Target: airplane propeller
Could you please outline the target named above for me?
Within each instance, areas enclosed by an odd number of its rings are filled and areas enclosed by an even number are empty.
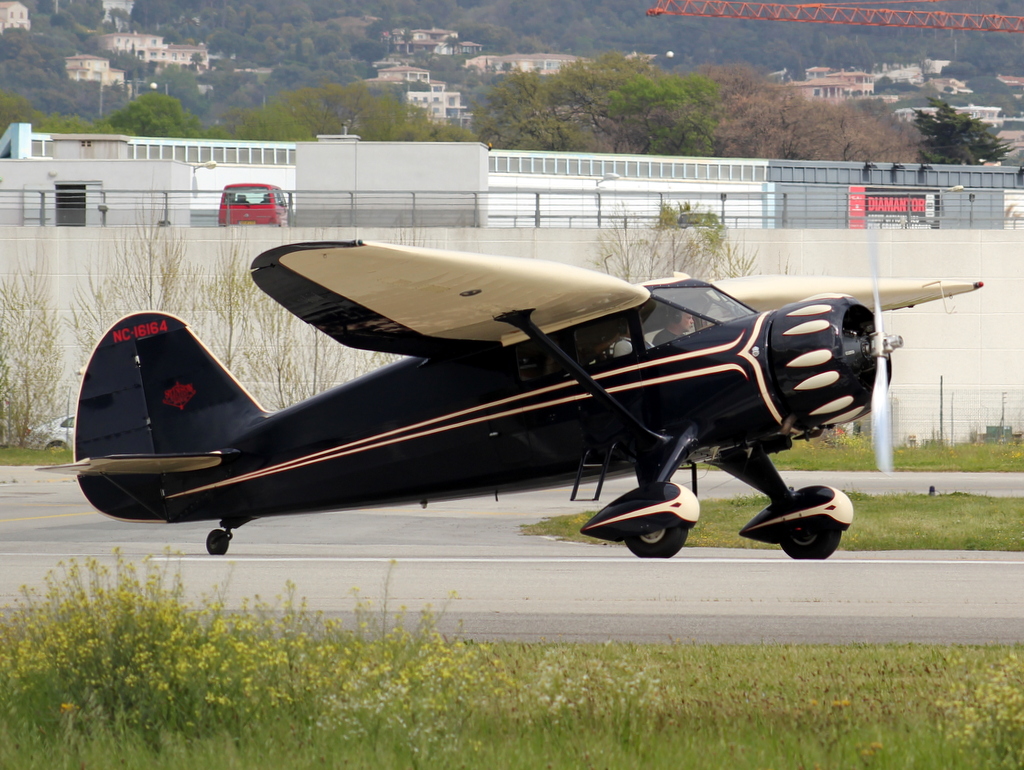
[[[874,332],[871,336],[871,354],[876,358],[876,369],[871,401],[872,433],[876,464],[879,470],[887,474],[893,472],[893,450],[891,408],[888,389],[889,377],[888,370],[889,356],[893,350],[903,346],[903,338],[897,335],[889,336],[885,335],[882,308],[879,293],[878,249],[877,236],[874,231],[868,230],[874,305]]]

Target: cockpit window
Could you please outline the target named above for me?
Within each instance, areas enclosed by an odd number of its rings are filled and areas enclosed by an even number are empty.
[[[645,342],[648,347],[655,347],[723,322],[751,315],[754,311],[707,285],[688,286],[659,287],[651,290],[653,296],[640,310]]]
[[[654,297],[661,299],[689,312],[693,315],[713,323],[722,323],[754,314],[753,310],[728,296],[711,286],[704,285],[694,286],[674,286],[653,288],[651,292]]]

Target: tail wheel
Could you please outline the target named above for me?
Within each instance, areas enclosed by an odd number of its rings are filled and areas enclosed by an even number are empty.
[[[206,545],[209,555],[223,555],[227,553],[230,541],[232,536],[229,530],[215,529],[210,532],[207,538]]]
[[[685,543],[689,529],[679,526],[656,531],[642,536],[625,538],[625,544],[634,555],[640,558],[670,558],[679,552]]]
[[[824,560],[833,554],[840,544],[842,532],[838,530],[830,530],[814,532],[801,529],[795,529],[787,533],[780,542],[780,546],[787,555],[794,559],[807,560]]]

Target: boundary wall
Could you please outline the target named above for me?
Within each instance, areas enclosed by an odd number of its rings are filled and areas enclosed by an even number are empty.
[[[893,395],[898,405],[897,442],[943,437],[964,440],[1000,421],[1019,433],[1024,422],[1024,232],[990,230],[878,230],[876,234],[882,277],[943,278],[985,282],[982,291],[886,315],[887,331],[904,336],[906,347],[893,357]],[[210,270],[228,253],[243,273],[258,253],[283,243],[357,238],[472,251],[486,254],[544,259],[593,268],[600,262],[601,230],[591,229],[424,228],[419,229],[317,228],[209,228],[163,228],[175,237],[189,263]],[[54,305],[68,326],[76,296],[90,281],[115,272],[117,252],[123,253],[127,239],[140,236],[130,228],[50,228],[0,227],[0,282],[27,270],[45,278]],[[756,258],[756,272],[845,276],[866,275],[869,271],[867,235],[864,231],[812,230],[733,230],[729,240]],[[953,393],[1002,407],[997,415],[987,406],[969,424],[967,413],[950,416],[946,402]],[[82,357],[68,328],[64,332],[69,383]],[[125,313],[145,308],[124,308]]]

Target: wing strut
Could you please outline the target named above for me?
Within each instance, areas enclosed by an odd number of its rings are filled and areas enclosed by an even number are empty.
[[[667,445],[671,439],[667,436],[651,431],[589,375],[584,369],[533,323],[531,316],[533,309],[528,309],[509,312],[495,317],[496,321],[506,323],[522,331],[540,347],[554,358],[569,372],[582,388],[607,408],[621,420],[627,431],[635,437],[638,450],[642,453],[648,453]]]

